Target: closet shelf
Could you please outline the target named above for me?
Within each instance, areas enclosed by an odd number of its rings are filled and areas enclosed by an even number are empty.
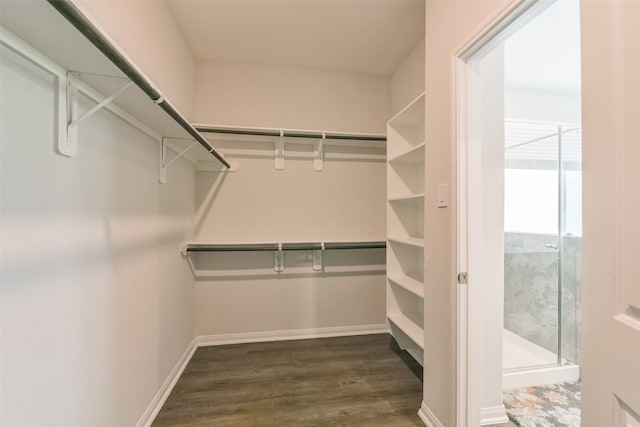
[[[420,125],[424,125],[425,113],[425,93],[423,92],[403,109],[388,121],[389,125],[395,128]]]
[[[246,251],[282,251],[299,250],[303,251],[314,250],[341,250],[364,249],[381,249],[386,248],[386,241],[355,241],[347,242],[341,241],[337,242],[291,242],[281,243],[277,242],[253,243],[225,243],[203,242],[188,242],[182,247],[182,251],[185,255],[189,253],[198,252],[223,252]]]
[[[100,98],[112,100],[106,95],[116,93],[123,85],[123,79],[133,82],[133,87],[120,94],[113,102],[134,118],[137,127],[158,139],[165,138],[195,140],[197,147],[192,150],[203,151],[208,159],[216,159],[227,168],[231,166],[187,120],[184,116],[103,31],[70,0],[34,0],[18,2],[3,2],[0,17],[2,44],[41,66],[43,61],[34,61],[35,56],[45,57],[39,52],[46,52],[47,65],[45,69],[59,80],[59,85],[64,91],[66,80],[78,81],[91,89],[78,88],[92,99],[99,102],[90,92],[101,94]],[[14,35],[29,47],[29,53],[19,51],[6,40]]]
[[[230,136],[243,136],[250,137],[254,136],[275,138],[282,137],[290,139],[312,140],[324,138],[326,140],[345,140],[367,142],[387,142],[387,135],[377,134],[365,134],[311,130],[278,129],[270,128],[236,127],[217,126],[205,124],[194,124],[195,128],[200,132],[209,134]]]
[[[389,241],[420,248],[424,248],[424,239],[422,238],[410,237],[389,237],[388,239]]]
[[[387,122],[388,141],[387,176],[387,238],[389,243],[387,250],[387,315],[391,333],[402,348],[413,349],[416,345],[423,350],[424,333],[422,328],[424,320],[421,308],[424,303],[425,295],[424,280],[418,279],[424,276],[424,260],[422,255],[425,245],[424,233],[425,171],[426,156],[425,129],[425,94],[423,93]],[[421,352],[408,351],[422,366],[424,362]]]
[[[424,349],[424,330],[417,325],[407,317],[400,313],[389,313],[387,317],[389,321],[405,334],[408,337],[418,346],[422,349]]]
[[[425,141],[416,146],[409,149],[389,159],[389,163],[394,164],[419,164],[424,163],[425,159]]]
[[[418,194],[414,194],[407,196],[396,196],[388,198],[388,202],[393,203],[415,202],[420,202],[424,200],[425,195],[424,193],[420,193]]]
[[[388,280],[396,285],[401,287],[415,295],[421,298],[424,298],[424,284],[421,282],[408,276],[401,274],[391,274],[391,272],[388,276]]]

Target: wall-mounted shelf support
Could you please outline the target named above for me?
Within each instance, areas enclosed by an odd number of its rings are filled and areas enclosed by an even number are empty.
[[[315,171],[322,171],[326,146],[333,145],[338,145],[338,142],[343,141],[354,147],[358,146],[358,142],[362,142],[362,147],[371,147],[371,143],[386,143],[387,139],[385,135],[341,133],[307,130],[241,128],[221,127],[201,124],[195,126],[196,130],[203,133],[215,134],[217,139],[221,139],[227,136],[239,137],[239,141],[244,141],[274,143],[274,165],[276,170],[283,170],[285,166],[286,149],[284,144],[313,144],[313,166]],[[232,138],[224,142],[234,142]],[[258,137],[252,140],[247,137]]]
[[[169,141],[176,138],[163,137],[161,143],[160,170],[160,182],[165,185],[166,181],[167,173],[167,168],[178,159],[182,157],[187,157],[186,154],[192,147],[196,146],[197,142],[193,142],[184,149],[176,154],[172,159],[169,159],[168,150]],[[234,172],[238,170],[239,166],[239,162],[229,162],[230,168],[227,168],[221,165],[219,169],[208,168],[207,170],[219,172]]]
[[[325,248],[324,242],[321,243],[322,247],[320,250],[314,250],[312,253],[312,269],[315,271],[323,271],[323,256]]]
[[[187,120],[173,105],[166,97],[138,68],[106,34],[88,17],[81,10],[73,0],[46,0],[55,9],[107,58],[154,103],[161,109],[178,125],[223,165],[228,168],[232,167]]]
[[[282,243],[278,243],[278,247],[277,251],[274,252],[274,271],[279,273],[284,271],[284,267],[285,257],[284,252],[282,248]]]
[[[285,166],[285,146],[284,133],[282,130],[279,137],[276,141],[275,146],[275,152],[274,156],[275,162],[275,170],[283,170]]]
[[[187,256],[192,253],[199,252],[259,252],[270,251],[274,252],[274,271],[279,272],[283,272],[285,267],[285,251],[312,251],[312,270],[320,272],[324,270],[323,258],[325,250],[347,250],[370,249],[382,249],[386,248],[386,241],[359,241],[357,242],[311,242],[287,243],[187,243],[181,247],[181,252],[183,256]]]
[[[314,171],[323,171],[324,149],[324,143],[326,139],[326,135],[323,131],[322,138],[314,141]]]
[[[78,144],[77,137],[78,131],[77,129],[80,122],[90,117],[115,100],[121,94],[134,85],[131,80],[112,94],[104,98],[82,115],[78,116],[78,85],[72,73],[68,72],[66,82],[66,111],[66,120],[66,138],[57,141],[57,148],[60,154],[71,157],[77,156],[77,148]]]

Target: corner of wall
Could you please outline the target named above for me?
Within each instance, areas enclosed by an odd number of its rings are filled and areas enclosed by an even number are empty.
[[[421,406],[418,412],[418,416],[424,423],[428,427],[444,427],[444,426],[427,405],[423,400]]]
[[[393,116],[425,90],[425,38],[423,37],[399,66],[390,77],[390,100],[391,106],[390,117]]]
[[[198,342],[197,337],[194,337],[177,363],[160,388],[136,425],[136,427],[150,427],[165,403],[174,387],[192,358],[198,347]]]

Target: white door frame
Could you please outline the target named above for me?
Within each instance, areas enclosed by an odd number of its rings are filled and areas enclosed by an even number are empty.
[[[458,405],[457,414],[457,427],[475,427],[481,425],[480,402],[481,392],[480,375],[481,363],[479,350],[481,343],[479,323],[482,307],[480,303],[482,288],[475,285],[473,273],[469,271],[469,235],[475,231],[470,223],[469,200],[469,155],[472,148],[471,144],[477,144],[479,140],[478,124],[473,121],[478,117],[479,99],[477,92],[478,81],[471,60],[479,59],[551,5],[556,0],[512,0],[454,54],[452,68],[455,84],[454,96],[455,133],[456,137],[454,154],[456,167],[457,197],[457,272],[468,272],[467,283],[459,283],[457,294],[457,367],[456,392]]]

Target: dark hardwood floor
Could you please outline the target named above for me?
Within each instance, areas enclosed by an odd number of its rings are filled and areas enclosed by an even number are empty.
[[[204,347],[198,349],[154,422],[152,427],[179,426],[253,427],[258,426],[383,426],[387,427],[425,426],[417,415],[422,399],[422,368],[407,353],[400,350],[389,334]]]
[[[387,334],[204,347],[198,349],[154,422],[154,426],[424,426],[417,415],[422,398],[422,368],[406,353],[400,350],[394,340]]]

